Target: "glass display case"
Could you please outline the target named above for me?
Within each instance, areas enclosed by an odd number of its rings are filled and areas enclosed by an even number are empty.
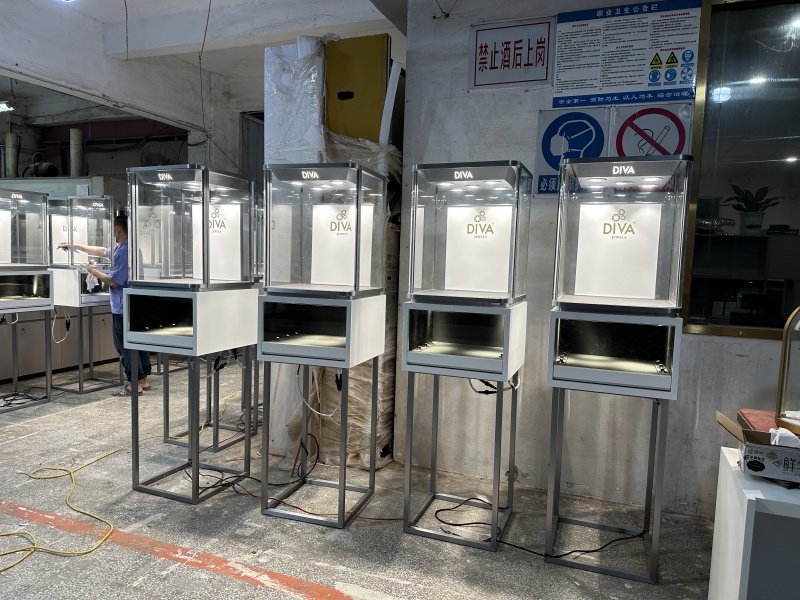
[[[46,194],[0,189],[0,267],[4,268],[11,265],[22,266],[46,266],[47,262],[45,245],[46,241]]]
[[[354,163],[336,164],[304,164],[268,165],[266,171],[267,211],[265,233],[266,268],[265,287],[268,294],[310,295],[352,298],[383,293],[384,263],[384,236],[386,193],[386,177]]]
[[[53,308],[51,277],[47,269],[46,241],[47,237],[46,208],[46,194],[0,189],[0,313],[23,312],[31,310],[40,310]]]
[[[439,299],[508,304],[524,298],[526,294],[528,239],[532,182],[531,173],[518,161],[499,161],[495,162],[417,165],[413,166],[412,201],[412,236],[409,289],[409,298],[422,301]]]
[[[108,303],[108,286],[86,272],[87,268],[109,269],[112,265],[112,257],[94,256],[73,247],[73,245],[109,248],[114,247],[113,230],[114,207],[112,196],[81,196],[63,198],[49,197],[47,201],[47,218],[49,227],[48,254],[53,280],[54,305],[75,307]]]
[[[195,165],[129,168],[128,175],[130,214],[129,238],[131,263],[131,285],[136,286],[153,286],[195,289],[215,287],[241,287],[251,285],[253,280],[253,202],[251,185],[248,180]]]
[[[576,159],[566,159],[562,162],[554,300],[555,304],[572,304],[625,307],[673,311],[681,308],[685,239],[691,160],[688,156]]]
[[[776,415],[776,423],[800,436],[800,307],[797,307],[785,324],[783,335]]]

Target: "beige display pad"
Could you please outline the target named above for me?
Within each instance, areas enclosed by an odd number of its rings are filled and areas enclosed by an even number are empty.
[[[509,268],[510,262],[513,209],[511,205],[472,205],[468,206],[451,206],[447,208],[447,237],[445,263],[445,288],[449,290],[462,290],[505,293],[509,291]]]
[[[576,263],[575,295],[655,299],[658,254],[662,206],[658,204],[642,204],[623,203],[619,204],[581,204]]]

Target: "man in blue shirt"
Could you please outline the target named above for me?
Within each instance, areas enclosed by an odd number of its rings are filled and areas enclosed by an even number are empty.
[[[113,250],[113,268],[106,273],[95,268],[89,268],[88,272],[102,282],[108,284],[110,297],[113,327],[113,339],[115,347],[122,359],[127,380],[131,382],[131,351],[124,348],[123,337],[123,289],[129,287],[128,244],[128,218],[122,215],[115,217],[113,224],[113,234],[117,243]],[[137,384],[139,393],[151,388],[147,377],[151,374],[150,353],[146,351],[139,351],[139,363]],[[103,256],[111,259],[113,249],[77,244],[72,244],[72,248],[86,253],[92,256]],[[117,396],[129,396],[131,392],[131,383],[114,395]],[[60,246],[67,249],[67,243]]]

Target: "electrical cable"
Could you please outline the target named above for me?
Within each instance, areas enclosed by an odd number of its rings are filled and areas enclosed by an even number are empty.
[[[636,534],[624,536],[613,539],[597,548],[589,549],[577,549],[558,554],[552,554],[543,553],[508,542],[498,539],[498,544],[503,544],[534,555],[545,558],[561,558],[569,556],[573,554],[588,554],[600,552],[604,550],[613,544],[628,541],[644,537],[645,532],[644,530]],[[472,497],[464,500],[452,507],[440,508],[433,513],[436,520],[443,524],[455,527],[468,526],[487,526],[491,527],[491,523],[482,521],[478,521],[459,523],[450,522],[446,521],[438,515],[442,512],[455,511],[471,501],[477,501],[486,504],[489,510],[492,506],[491,503],[479,497]],[[442,528],[447,533],[458,536],[459,534],[452,532],[448,532]],[[500,511],[509,507],[499,507]],[[482,541],[490,541],[490,537]],[[501,532],[498,527],[498,534]]]
[[[210,16],[212,0],[209,0],[206,20],[203,38],[200,51],[198,55],[198,64],[200,75],[200,92],[201,108],[203,131],[208,136],[206,125],[206,121],[204,101],[203,80],[202,57],[204,51],[210,19]]]
[[[298,366],[296,377],[299,391],[303,402],[307,407],[311,411],[318,416],[324,418],[330,418],[334,416],[341,406],[341,400],[334,410],[329,414],[324,414],[318,411],[311,406],[306,399],[302,391],[302,387],[299,378],[301,366]],[[317,398],[320,398],[321,394],[320,386],[318,377],[315,378],[312,371],[312,384],[315,388]]]
[[[17,324],[19,321],[19,313],[14,312],[16,313],[8,313],[16,316],[15,320],[8,322],[6,319],[6,315],[4,314],[0,315],[0,325],[4,324],[13,325]]]
[[[54,305],[53,309],[55,316],[51,324],[51,337],[54,343],[59,344],[65,341],[69,335],[71,320],[67,309],[67,315],[63,317],[65,321],[65,333],[64,337],[60,340],[56,340],[54,330],[58,317],[58,309]]]
[[[129,60],[129,38],[128,23],[129,19],[128,8],[127,0],[123,0],[124,1],[125,19],[125,34],[126,56],[126,61]]]
[[[438,18],[442,18],[447,19],[458,2],[458,0],[454,0],[452,5],[448,11],[444,11],[441,6],[438,0],[434,0],[441,13],[441,16],[434,16],[434,19]]]

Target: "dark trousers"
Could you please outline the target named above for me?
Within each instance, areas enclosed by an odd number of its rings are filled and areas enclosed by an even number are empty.
[[[131,381],[131,350],[125,349],[123,341],[123,314],[112,314],[112,326],[114,346],[121,357],[126,377],[129,382]],[[150,353],[146,351],[137,351],[139,356],[138,375],[138,381],[151,374]]]

